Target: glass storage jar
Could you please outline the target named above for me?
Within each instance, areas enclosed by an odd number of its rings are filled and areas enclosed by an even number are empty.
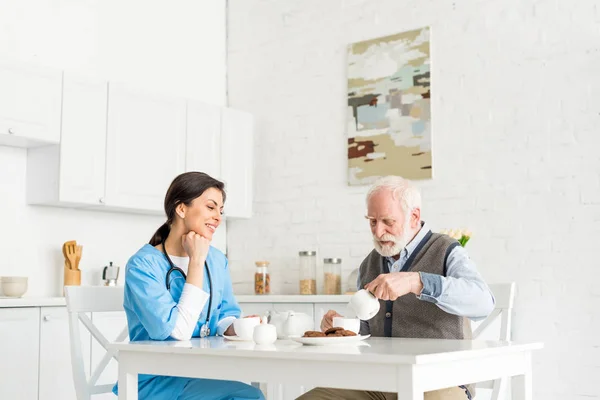
[[[323,290],[324,294],[329,295],[336,295],[341,294],[342,281],[341,277],[342,261],[340,258],[325,258],[323,261],[323,270],[324,274],[323,279]]]
[[[317,293],[316,272],[316,251],[299,251],[299,264],[300,294],[305,295],[314,295]]]
[[[255,273],[254,282],[255,294],[259,295],[266,294],[270,294],[270,276],[268,271],[269,261],[255,261],[256,269]]]

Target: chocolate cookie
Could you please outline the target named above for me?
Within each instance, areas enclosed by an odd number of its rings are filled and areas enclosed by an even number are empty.
[[[345,330],[341,327],[333,327],[325,331],[326,336],[327,335],[338,332],[338,331],[342,331]]]
[[[349,330],[344,330],[337,332],[340,333],[344,336],[354,336],[358,335],[354,332]]]
[[[324,337],[326,336],[325,333],[317,331],[306,331],[303,336],[304,337]]]

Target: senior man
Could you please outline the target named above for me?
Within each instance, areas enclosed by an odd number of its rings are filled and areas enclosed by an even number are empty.
[[[409,181],[397,176],[389,176],[378,179],[367,193],[367,216],[373,237],[374,250],[365,258],[359,269],[358,288],[366,288],[380,300],[380,312],[368,321],[361,321],[361,334],[370,334],[377,337],[426,338],[445,339],[471,339],[470,320],[478,320],[487,317],[493,309],[495,301],[493,295],[470,259],[465,249],[454,239],[446,235],[433,233],[425,222],[421,220],[421,196],[419,190]],[[395,393],[324,388],[315,388],[298,398],[302,400],[330,399],[383,400],[398,399]],[[473,398],[474,390],[470,384],[426,393],[425,400],[465,400]],[[321,322],[321,330],[331,329],[333,317],[339,315],[330,309]]]

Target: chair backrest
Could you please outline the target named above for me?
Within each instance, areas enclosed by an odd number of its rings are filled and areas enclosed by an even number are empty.
[[[478,339],[483,332],[490,327],[495,320],[499,317],[501,322],[500,334],[498,340],[511,340],[512,309],[514,304],[515,288],[516,286],[514,282],[509,283],[491,284],[489,286],[495,298],[495,307],[493,311],[473,332],[473,339]]]
[[[495,299],[495,307],[493,311],[473,332],[473,339],[477,339],[481,337],[482,333],[488,329],[500,317],[500,330],[498,340],[510,341],[512,337],[511,333],[512,327],[512,309],[514,305],[515,290],[516,286],[514,282],[509,283],[493,284],[489,285],[490,289],[494,295]],[[492,392],[490,398],[492,400],[498,400],[507,395],[507,378],[503,378],[492,381],[477,383],[476,387],[479,389],[491,389]]]
[[[96,385],[100,376],[112,358],[118,361],[118,356],[116,352],[107,348],[109,341],[93,323],[87,313],[93,313],[123,311],[124,287],[84,286],[65,286],[65,292],[69,322],[72,367],[76,392],[78,400],[89,400],[92,395],[111,392],[113,385]],[[82,340],[80,330],[80,321],[92,336],[106,351],[105,355],[96,367],[88,381],[82,350]],[[125,340],[128,336],[128,330],[126,326],[116,339],[117,342]]]

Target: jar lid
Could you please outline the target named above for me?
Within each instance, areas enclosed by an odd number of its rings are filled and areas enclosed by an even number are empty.
[[[316,251],[300,251],[299,254],[301,256],[314,256],[316,255]]]
[[[255,264],[257,266],[267,266],[271,263],[267,261],[256,261]]]
[[[326,258],[322,261],[324,261],[324,263],[333,264],[340,264],[342,263],[342,259],[340,258]]]

